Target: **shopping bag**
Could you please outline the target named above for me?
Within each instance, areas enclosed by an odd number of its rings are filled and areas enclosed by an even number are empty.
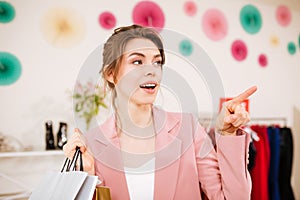
[[[111,200],[110,189],[108,187],[102,186],[98,186],[97,188],[96,186],[95,196],[94,200]]]
[[[60,172],[52,171],[48,172],[42,179],[38,185],[33,191],[29,199],[30,200],[65,200],[91,200],[93,197],[98,179],[97,176],[92,176],[88,175],[88,173],[83,171],[82,155],[79,148],[77,148],[72,160],[66,158],[65,162],[61,171]],[[77,171],[77,166],[80,166],[79,171]]]
[[[98,180],[98,177],[96,176],[87,176],[85,180],[76,197],[75,200],[89,200],[93,199],[93,197]]]

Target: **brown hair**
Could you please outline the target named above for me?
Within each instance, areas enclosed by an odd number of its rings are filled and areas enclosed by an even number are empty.
[[[107,85],[110,89],[114,89],[115,85],[112,83],[106,80],[107,76],[113,74],[114,81],[116,82],[116,78],[118,74],[120,65],[121,64],[124,51],[127,44],[130,40],[138,38],[142,38],[151,40],[157,47],[159,51],[162,58],[162,66],[165,62],[165,56],[162,41],[158,32],[152,28],[149,28],[133,24],[135,25],[120,27],[115,29],[114,32],[108,39],[104,45],[103,50],[103,63],[102,67],[101,72],[104,79],[106,87]]]

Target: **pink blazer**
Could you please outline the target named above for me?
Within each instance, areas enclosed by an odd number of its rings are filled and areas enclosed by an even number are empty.
[[[249,140],[248,134],[244,134],[239,136],[217,136],[215,149],[213,146],[208,135],[191,114],[172,113],[161,110],[154,107],[153,111],[156,134],[155,173],[154,200],[189,199],[202,199],[201,193],[205,195],[208,199],[214,199],[243,200],[250,199],[251,183],[250,175],[247,170],[247,160]],[[125,176],[123,169],[122,157],[120,149],[120,143],[116,133],[114,116],[113,116],[100,126],[86,133],[87,146],[93,154],[95,159],[95,172],[104,185],[110,188],[111,194],[113,200],[123,200],[130,199]]]

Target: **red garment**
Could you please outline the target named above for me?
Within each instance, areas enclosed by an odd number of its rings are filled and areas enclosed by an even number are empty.
[[[255,125],[251,125],[251,129],[257,133],[259,137],[259,141],[253,141],[256,149],[255,165],[254,167],[250,172],[251,177],[252,181],[252,185],[251,200],[267,200],[269,199],[268,190],[268,176],[269,172],[270,154],[268,135],[266,126]]]

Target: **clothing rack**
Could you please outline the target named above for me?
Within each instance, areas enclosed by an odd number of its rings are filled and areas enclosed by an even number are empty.
[[[251,117],[250,122],[248,123],[257,122],[274,122],[275,125],[275,122],[281,122],[283,126],[287,126],[287,118],[285,117]],[[214,120],[216,119],[214,118],[204,117],[200,117],[199,120],[200,123],[204,123],[205,124],[210,123]]]
[[[287,118],[283,117],[252,117],[250,121],[250,123],[255,122],[282,122],[284,127],[285,126],[287,125]]]

